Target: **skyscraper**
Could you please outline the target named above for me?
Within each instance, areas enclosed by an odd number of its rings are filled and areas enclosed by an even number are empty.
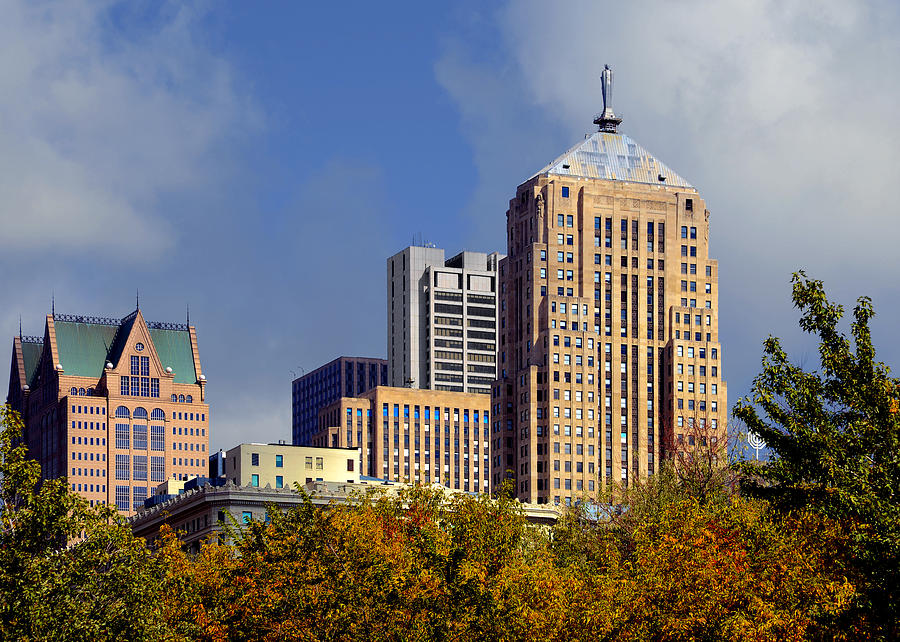
[[[489,394],[496,372],[498,307],[497,300],[497,267],[502,255],[494,253],[463,252],[445,261],[443,248],[410,246],[387,260],[388,353],[391,386]]]
[[[205,399],[206,379],[200,365],[195,328],[189,324],[145,322],[139,309],[121,319],[54,314],[46,315],[43,337],[14,337],[7,402],[23,416],[28,453],[40,462],[43,479],[66,477],[72,489],[93,503],[112,503],[127,515],[141,506],[151,490],[168,478],[182,479],[207,473],[209,409]]]
[[[708,256],[709,212],[697,189],[618,128],[621,121],[611,110],[612,74],[607,67],[602,74],[604,109],[593,121],[599,128],[519,186],[507,212],[508,256],[500,265],[501,298],[506,304],[501,316],[499,378],[493,389],[492,482],[497,488],[504,478],[514,479],[519,498],[525,501],[567,503],[592,494],[605,482],[627,483],[658,471],[660,458],[703,439],[723,440],[727,405],[718,332],[718,264]]]

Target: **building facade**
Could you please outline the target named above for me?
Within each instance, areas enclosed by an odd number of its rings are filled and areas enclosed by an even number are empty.
[[[318,430],[318,414],[321,409],[342,397],[352,397],[363,393],[379,385],[388,385],[388,362],[383,359],[354,357],[340,357],[292,381],[292,442],[296,445],[311,445],[313,437]]]
[[[474,492],[490,492],[490,451],[489,447],[490,397],[481,394],[388,387],[378,387],[356,398],[342,398],[320,412],[320,431],[315,441],[318,446],[343,448],[360,447],[360,472],[364,475],[399,482],[440,483],[448,488]]]
[[[122,513],[131,514],[161,481],[205,474],[208,465],[209,409],[205,399],[206,381],[199,358],[195,328],[187,324],[146,323],[140,309],[121,319],[51,314],[46,317],[43,337],[14,337],[8,403],[21,414],[25,423],[25,439],[30,455],[40,462],[43,479],[66,477],[72,489],[93,503],[113,503]]]
[[[496,375],[498,309],[497,299],[498,265],[503,256],[497,253],[463,252],[445,261],[443,248],[410,246],[387,260],[388,353],[391,386],[489,394]]]
[[[508,256],[500,265],[501,296],[506,306],[501,318],[500,377],[493,389],[492,480],[497,485],[504,478],[513,478],[522,501],[568,503],[597,492],[601,483],[627,484],[657,471],[662,457],[694,440],[692,431],[700,429],[713,440],[724,439],[727,402],[718,332],[718,264],[708,256],[710,214],[697,189],[617,128],[619,123],[609,104],[612,72],[604,71],[604,112],[594,121],[600,128],[519,186],[507,212]]]
[[[149,505],[128,520],[133,533],[151,543],[157,540],[162,526],[167,525],[174,529],[185,548],[192,552],[199,552],[205,540],[229,535],[233,524],[240,526],[251,521],[266,521],[272,508],[284,511],[303,504],[307,501],[303,495],[288,488],[281,489],[235,485],[229,480],[223,484],[212,484],[213,480],[195,480],[186,484],[183,493],[165,497],[163,501]],[[383,492],[390,498],[407,489],[407,485],[393,482],[363,481],[352,483],[326,481],[314,482],[303,485],[305,492],[314,506],[326,510],[333,506],[357,501],[360,496],[374,489]],[[522,509],[525,519],[539,527],[551,527],[560,515],[552,506],[524,505]],[[454,491],[444,492],[448,500],[454,496]]]
[[[297,483],[304,484],[316,481],[338,481],[358,484],[360,477],[359,463],[360,457],[359,448],[324,448],[309,446],[295,446],[282,443],[274,444],[244,443],[236,446],[225,453],[223,460],[223,476],[235,485],[256,487],[291,488]]]

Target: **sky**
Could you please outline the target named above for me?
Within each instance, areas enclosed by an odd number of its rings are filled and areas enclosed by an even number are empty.
[[[599,75],[605,63],[615,71],[614,106],[626,132],[699,189],[711,212],[710,252],[720,265],[720,332],[730,404],[750,392],[766,336],[780,336],[796,363],[817,367],[816,343],[799,331],[790,300],[790,275],[799,268],[824,281],[830,296],[852,309],[857,296],[871,296],[877,311],[872,330],[880,358],[890,365],[900,358],[897,340],[900,206],[893,184],[900,172],[900,5],[886,1],[599,2],[315,3],[112,2],[0,0],[0,320],[0,336],[15,336],[21,314],[25,334],[41,334],[52,296],[60,313],[123,317],[134,309],[136,291],[148,320],[183,322],[189,307],[208,384],[212,449],[291,437],[290,380],[340,355],[384,357],[386,350],[385,259],[420,238],[455,252],[505,250],[505,210],[518,185],[589,132],[601,104]]]

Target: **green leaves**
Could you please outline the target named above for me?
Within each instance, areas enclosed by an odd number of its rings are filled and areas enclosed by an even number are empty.
[[[896,633],[900,579],[900,421],[898,414],[898,383],[884,364],[876,361],[869,324],[874,312],[870,298],[859,297],[850,326],[850,338],[839,330],[844,308],[828,300],[822,283],[799,272],[793,276],[793,303],[801,311],[800,328],[818,337],[821,372],[807,372],[791,363],[776,338],[769,337],[764,344],[763,370],[754,382],[752,400],[744,398],[734,407],[734,415],[766,441],[772,454],[765,465],[742,466],[746,477],[743,488],[749,494],[769,499],[783,510],[811,510],[836,520],[859,525],[851,555],[863,579],[863,597],[857,605],[882,623],[882,634]]]

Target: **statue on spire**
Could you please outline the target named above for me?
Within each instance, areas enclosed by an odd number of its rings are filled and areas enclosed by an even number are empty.
[[[613,72],[607,64],[601,74],[601,81],[603,104],[603,110],[601,114],[596,117],[593,122],[599,126],[599,131],[603,132],[616,133],[618,125],[622,122],[622,118],[617,118],[614,113],[612,107]]]

